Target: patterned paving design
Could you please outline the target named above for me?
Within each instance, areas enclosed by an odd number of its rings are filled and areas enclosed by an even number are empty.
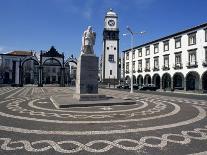
[[[57,154],[61,153],[72,154],[89,154],[93,153],[108,154],[173,154],[173,150],[179,151],[175,154],[184,154],[205,153],[207,150],[207,112],[207,102],[203,100],[197,100],[182,98],[136,93],[132,94],[122,91],[102,89],[100,92],[117,98],[121,98],[125,99],[129,98],[137,101],[136,105],[124,105],[105,107],[72,108],[62,110],[56,109],[50,99],[52,95],[63,94],[72,94],[75,90],[72,88],[45,87],[42,88],[30,87],[17,88],[13,87],[0,88],[0,142],[0,152],[7,154],[28,154],[33,153],[46,154]]]

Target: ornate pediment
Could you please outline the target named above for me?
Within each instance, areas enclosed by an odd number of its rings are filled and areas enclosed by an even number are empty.
[[[55,48],[56,47],[52,46],[49,51],[46,52],[41,55],[44,57],[63,57],[63,55],[59,53],[58,52]]]

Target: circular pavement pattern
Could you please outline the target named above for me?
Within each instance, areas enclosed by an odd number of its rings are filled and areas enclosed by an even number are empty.
[[[51,96],[59,94],[70,94],[75,91],[70,88],[46,87],[42,88],[30,87],[17,88],[9,87],[0,89],[0,143],[1,152],[5,154],[28,154],[32,153],[47,154],[58,154],[62,153],[77,154],[91,154],[95,153],[104,154],[193,154],[198,153],[205,154],[207,150],[206,144],[207,142],[207,122],[206,115],[207,105],[206,101],[154,95],[135,93],[131,95],[127,92],[114,90],[100,90],[100,92],[117,98],[129,98],[137,101],[135,105],[118,105],[114,106],[60,109],[56,109],[51,99],[50,101]]]

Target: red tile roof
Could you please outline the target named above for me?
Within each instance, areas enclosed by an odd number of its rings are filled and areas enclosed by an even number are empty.
[[[11,51],[13,52],[6,53],[10,55],[21,56],[30,56],[34,54],[30,51]]]

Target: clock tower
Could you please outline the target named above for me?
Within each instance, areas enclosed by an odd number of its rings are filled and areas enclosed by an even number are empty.
[[[103,40],[103,50],[102,69],[102,82],[105,83],[109,83],[113,84],[115,79],[116,84],[119,80],[119,66],[118,68],[119,62],[119,34],[118,21],[118,17],[116,13],[111,9],[106,13],[106,15],[104,21]]]

